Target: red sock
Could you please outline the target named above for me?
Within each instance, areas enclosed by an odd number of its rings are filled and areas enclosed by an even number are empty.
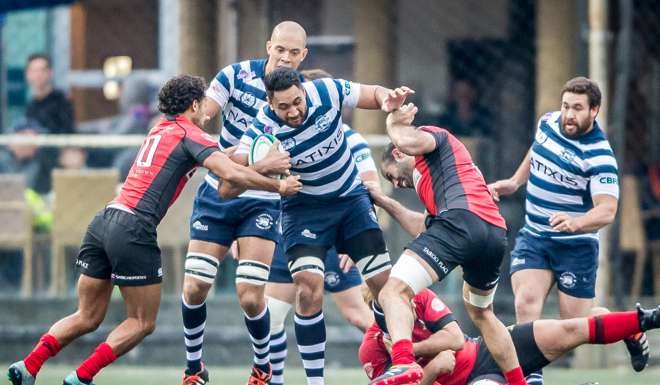
[[[640,328],[638,316],[636,311],[630,311],[626,312],[615,312],[597,316],[588,317],[589,331],[589,343],[594,344],[607,344],[616,342],[641,332]]]
[[[515,368],[509,371],[504,374],[507,381],[508,385],[527,385],[523,372],[520,366]]]
[[[46,360],[56,355],[61,349],[60,345],[56,338],[49,334],[44,334],[30,354],[27,355],[23,360],[27,370],[31,375],[36,376]]]
[[[116,356],[112,349],[108,344],[104,342],[97,346],[94,352],[76,369],[76,373],[79,379],[83,381],[91,381],[93,378],[100,370],[116,360]]]
[[[407,339],[403,339],[395,342],[392,346],[392,350],[391,354],[392,358],[392,365],[406,364],[410,364],[414,362],[413,346],[411,340]]]

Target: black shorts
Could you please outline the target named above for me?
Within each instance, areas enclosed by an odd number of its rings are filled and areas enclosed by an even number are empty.
[[[407,247],[425,260],[434,270],[441,281],[458,265],[462,266],[464,279],[469,285],[482,290],[490,290],[496,286],[500,275],[500,267],[506,247],[506,230],[488,223],[468,210],[458,209],[453,209],[441,213],[437,216],[427,218],[426,230],[410,243]]]
[[[162,268],[160,251],[157,242],[155,225],[133,214],[114,208],[105,208],[96,215],[88,227],[82,243],[76,263],[81,273],[87,276],[100,279],[111,279],[113,283],[119,286],[134,286],[154,284],[162,282]]]
[[[533,326],[533,322],[511,326],[509,332],[513,341],[521,368],[526,376],[541,369],[550,363],[540,350],[534,338]],[[476,361],[467,383],[478,378],[478,377],[488,375],[502,375],[501,370],[487,348],[483,338],[478,338],[478,349]]]

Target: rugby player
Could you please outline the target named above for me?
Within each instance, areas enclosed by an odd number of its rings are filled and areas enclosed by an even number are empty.
[[[393,367],[372,382],[376,385],[389,385],[414,383],[422,377],[422,368],[415,362],[411,335],[413,324],[413,315],[408,305],[413,296],[422,289],[445,278],[458,264],[463,268],[463,297],[468,314],[484,336],[486,343],[511,385],[526,385],[509,333],[492,311],[492,304],[499,277],[499,270],[506,244],[506,224],[488,191],[482,175],[473,163],[466,147],[445,129],[429,126],[416,127],[411,125],[418,108],[408,103],[387,116],[387,132],[394,144],[385,149],[381,170],[383,176],[397,188],[414,188],[427,211],[427,216],[387,204],[393,201],[377,190],[372,194],[375,203],[386,210],[416,237],[407,247],[393,268],[389,279],[378,297],[384,311],[388,331],[393,339],[392,353]]]
[[[156,237],[156,227],[198,166],[204,166],[223,178],[225,182],[289,195],[298,191],[301,186],[296,177],[289,177],[285,180],[277,180],[266,177],[249,168],[234,164],[218,147],[216,142],[200,128],[204,119],[204,100],[205,81],[199,77],[182,75],[169,80],[159,92],[159,109],[164,115],[149,132],[142,145],[118,196],[95,216],[85,234],[76,263],[81,273],[77,283],[78,307],[76,312],[56,322],[41,338],[30,354],[9,367],[8,376],[13,385],[32,385],[40,369],[46,360],[54,356],[64,347],[79,337],[97,329],[105,317],[114,285],[118,286],[126,306],[126,319],[110,332],[105,341],[98,345],[92,354],[64,379],[64,385],[88,385],[98,372],[137,345],[154,330],[160,301],[162,276],[161,257]],[[269,154],[273,163],[288,158],[288,154],[273,152]]]
[[[425,369],[420,385],[505,385],[506,380],[482,338],[460,337],[460,343],[450,348],[441,349],[456,341],[455,331],[461,332],[457,324],[452,332],[443,330],[434,333],[428,325],[444,324],[452,325],[442,320],[450,320],[451,311],[429,289],[424,289],[412,299],[411,303],[414,316],[413,341],[416,361]],[[638,306],[637,310],[625,312],[610,312],[603,308],[599,308],[599,315],[563,320],[539,320],[513,326],[507,329],[515,346],[523,372],[527,374],[538,371],[563,355],[584,344],[608,344],[623,340],[631,335],[648,330],[660,328],[660,308],[645,310]],[[375,323],[364,336],[359,351],[359,359],[368,377],[373,379],[383,374],[391,364],[391,340]],[[426,299],[420,301],[420,295]]]
[[[619,193],[617,162],[605,133],[596,121],[600,108],[601,91],[595,82],[582,76],[568,81],[561,90],[561,110],[544,114],[538,121],[534,142],[518,169],[511,178],[500,180],[488,186],[495,199],[512,194],[526,183],[525,226],[519,231],[510,261],[511,281],[515,299],[516,318],[519,323],[540,319],[545,300],[552,286],[557,285],[559,312],[561,319],[587,316],[594,305],[595,289],[599,249],[598,230],[611,223],[616,216]],[[648,362],[648,340],[641,333],[624,340],[636,371],[642,371]],[[538,372],[529,379],[530,385],[542,385],[542,373]]]
[[[326,336],[322,308],[325,258],[329,248],[335,246],[338,253],[347,253],[356,264],[370,289],[377,293],[387,279],[391,265],[383,236],[367,191],[358,177],[358,169],[350,151],[342,125],[341,113],[343,107],[390,110],[398,108],[412,91],[405,87],[392,90],[378,86],[365,85],[337,79],[322,79],[301,83],[299,73],[293,70],[280,68],[267,75],[265,81],[269,104],[263,108],[245,133],[235,154],[243,158],[236,160],[245,164],[250,145],[259,134],[268,133],[273,134],[292,155],[291,174],[301,176],[303,189],[295,199],[283,199],[282,205],[283,244],[296,289],[296,313],[294,317],[296,337],[306,373],[308,385],[322,385]]]
[[[292,277],[287,265],[287,258],[280,243],[276,248],[266,289],[266,293],[271,319],[271,337],[270,356],[273,373],[270,385],[282,385],[285,360],[287,353],[287,339],[284,322],[295,301],[295,288]],[[331,248],[325,258],[324,285],[325,292],[329,293],[343,317],[351,324],[363,332],[374,322],[373,314],[362,298],[360,287],[362,281],[358,270],[347,255],[338,256],[336,250]],[[366,140],[359,134],[344,123],[343,128],[353,158],[358,168],[359,177],[364,181],[379,181],[376,167]],[[301,73],[306,80],[312,80],[333,77],[321,69],[302,70]]]
[[[270,370],[268,346],[269,342],[270,318],[264,295],[264,286],[268,279],[271,261],[276,243],[280,236],[277,223],[280,216],[280,196],[269,192],[249,190],[234,199],[221,199],[216,192],[220,178],[212,170],[205,177],[198,189],[190,222],[190,240],[186,259],[182,298],[182,313],[186,354],[186,367],[182,381],[184,385],[204,385],[210,378],[202,362],[203,341],[206,322],[206,299],[216,277],[219,265],[233,242],[237,241],[236,291],[253,348],[253,368],[247,383],[254,384],[266,383],[270,375]],[[207,92],[206,115],[211,118],[222,112],[222,127],[218,146],[223,150],[235,146],[257,113],[266,103],[266,93],[263,80],[265,75],[277,68],[297,68],[307,55],[305,30],[296,22],[285,21],[276,25],[266,45],[267,58],[247,60],[229,65],[222,69],[211,82]],[[254,168],[266,176],[267,167],[276,174],[286,174],[291,163],[285,162],[278,165],[270,165],[268,159],[256,163]]]

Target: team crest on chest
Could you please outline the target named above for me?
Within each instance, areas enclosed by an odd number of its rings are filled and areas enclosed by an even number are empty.
[[[315,125],[316,129],[318,132],[322,132],[328,129],[331,123],[330,118],[326,115],[322,115],[318,117],[317,117],[315,121]]]
[[[296,144],[296,142],[294,138],[288,138],[281,142],[282,146],[285,151],[288,151],[293,148]]]
[[[256,103],[256,99],[255,96],[247,92],[243,92],[243,93],[240,98],[240,101],[244,104],[249,107],[253,107]]]
[[[568,149],[562,149],[561,153],[560,154],[560,158],[565,161],[570,163],[573,162],[574,159],[576,155],[572,150]]]

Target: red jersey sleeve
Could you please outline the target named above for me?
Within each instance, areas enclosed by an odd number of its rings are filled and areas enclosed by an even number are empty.
[[[185,125],[185,135],[183,139],[183,146],[191,157],[196,160],[197,163],[201,165],[207,157],[214,152],[219,150],[218,144],[213,138],[198,127],[191,124]]]
[[[413,299],[417,316],[419,320],[423,321],[427,329],[433,333],[440,330],[449,323],[455,321],[455,319],[451,310],[447,305],[438,298],[434,292],[429,289],[422,289]]]
[[[390,357],[382,342],[382,332],[375,323],[365,332],[358,354],[359,360],[369,379],[373,379],[383,374],[391,364]]]
[[[427,132],[432,135],[435,140],[436,144],[436,149],[441,146],[441,144],[447,140],[447,131],[441,128],[432,126],[422,126],[418,127],[419,130]]]

